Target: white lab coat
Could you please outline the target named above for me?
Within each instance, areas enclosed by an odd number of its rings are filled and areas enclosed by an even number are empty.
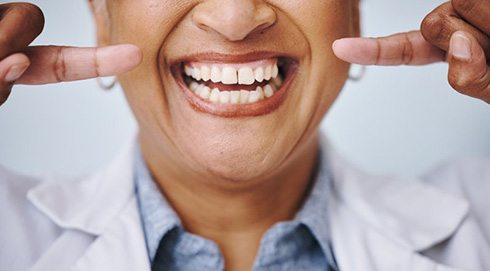
[[[328,147],[326,158],[334,180],[329,212],[334,253],[341,271],[423,271],[490,270],[490,201],[490,159],[471,159],[440,168],[422,180],[373,176],[356,169],[343,160]],[[38,179],[22,176],[0,169],[0,271],[63,271],[72,270],[95,271],[150,271],[150,266],[134,191],[133,176],[133,146],[134,139],[104,172],[80,179]]]

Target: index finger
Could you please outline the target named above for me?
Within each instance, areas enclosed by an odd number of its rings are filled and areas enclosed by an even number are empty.
[[[142,56],[139,47],[129,44],[111,46],[95,48],[64,47],[58,46],[41,46],[29,47],[25,52],[31,61],[31,65],[21,78],[16,81],[17,84],[44,84],[80,80],[104,76],[117,75],[128,71],[134,68],[141,62]]]
[[[332,47],[336,56],[345,61],[352,63],[364,65],[421,65],[428,64],[445,60],[445,52],[427,42],[419,31],[414,31],[395,34],[390,36],[378,38],[346,38],[335,41]]]

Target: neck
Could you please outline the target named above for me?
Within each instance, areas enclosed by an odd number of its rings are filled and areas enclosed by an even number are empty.
[[[302,204],[311,182],[312,173],[314,169],[318,146],[318,136],[314,136],[300,149],[274,174],[242,184],[235,183],[229,184],[218,183],[214,180],[204,180],[193,173],[171,170],[179,167],[172,166],[169,162],[153,155],[154,149],[146,145],[142,137],[141,143],[143,154],[155,179],[169,202],[178,214],[187,231],[214,241],[219,245],[224,255],[228,270],[250,270],[263,235],[272,225],[278,222],[292,219]],[[239,265],[240,261],[248,261]]]

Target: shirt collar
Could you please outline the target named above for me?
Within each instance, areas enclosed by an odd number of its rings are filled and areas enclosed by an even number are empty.
[[[313,178],[314,178],[310,192],[305,201],[302,207],[296,215],[295,220],[305,225],[311,232],[320,245],[324,253],[327,258],[327,262],[335,267],[335,261],[331,247],[331,243],[328,208],[328,203],[331,192],[331,178],[327,167],[324,166],[325,161],[323,147],[321,144],[317,156],[316,167]]]
[[[135,177],[136,191],[143,227],[145,234],[148,253],[151,261],[153,262],[155,256],[161,239],[171,230],[182,225],[181,221],[175,212],[164,197],[149,171],[139,148],[137,148],[135,156]]]
[[[139,149],[136,152],[135,167],[136,191],[141,212],[141,217],[145,233],[150,260],[153,261],[157,251],[161,239],[171,230],[177,227],[182,227],[181,221],[160,191],[149,171]],[[324,167],[323,150],[324,145],[320,147],[317,157],[316,171],[313,176],[314,180],[309,194],[302,207],[297,213],[293,222],[297,222],[305,225],[310,231],[319,244],[327,259],[327,262],[333,265],[335,262],[330,243],[330,236],[328,222],[328,199],[330,192],[331,181],[328,173],[328,169]]]

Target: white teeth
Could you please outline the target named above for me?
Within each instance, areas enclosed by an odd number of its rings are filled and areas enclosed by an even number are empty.
[[[264,88],[263,90],[264,92],[265,97],[269,98],[269,97],[273,96],[274,92],[274,91],[271,85],[269,84],[267,84]]]
[[[258,86],[256,89],[256,91],[258,91],[260,95],[260,100],[264,99],[264,92],[262,87]]]
[[[211,69],[207,66],[203,65],[205,66],[202,66],[200,70],[201,72],[201,76],[203,81],[209,81],[211,77]]]
[[[253,68],[246,67],[242,67],[244,68],[240,68],[238,72],[238,83],[240,84],[247,85],[251,85],[255,82],[255,78],[254,71],[251,69]]]
[[[256,81],[261,82],[264,80],[264,69],[263,67],[259,67],[257,68],[256,68],[254,72],[255,78]]]
[[[198,84],[198,86],[193,90],[195,94],[196,93],[198,95],[199,95],[201,88],[205,86],[204,85]]]
[[[240,101],[240,91],[231,91],[230,94],[230,103],[233,104],[238,104]]]
[[[202,98],[206,100],[207,99],[209,99],[211,90],[209,87],[205,86],[200,89],[199,93],[195,93],[197,94]]]
[[[211,93],[209,99],[211,102],[216,103],[219,101],[220,97],[220,93],[219,89],[215,88],[211,91]]]
[[[220,83],[232,85],[234,84],[251,85],[257,82],[269,81],[269,80],[277,78],[279,75],[279,68],[276,62],[274,65],[266,65],[255,67],[255,68],[241,65],[243,66],[239,68],[229,65],[214,65],[198,64],[193,67],[190,65],[184,65],[184,74],[198,81],[202,80],[206,82],[210,80],[215,83]]]
[[[232,66],[218,65],[206,65],[198,64],[193,67],[190,65],[184,65],[184,74],[194,79],[188,78],[184,80],[188,83],[188,88],[203,100],[219,104],[245,104],[256,103],[274,96],[277,89],[281,88],[283,83],[283,79],[279,73],[279,68],[277,64],[260,66],[255,68],[243,66],[237,69]],[[211,89],[208,85],[207,81],[230,85],[252,85],[257,83],[264,82],[255,88],[255,90],[221,90],[217,87]]]
[[[230,91],[221,91],[219,95],[219,100],[221,104],[225,104],[229,103],[230,99]]]
[[[184,70],[186,75],[188,76],[192,76],[193,74],[193,69],[191,67],[187,66],[186,65]]]
[[[240,90],[240,103],[243,104],[248,103],[249,98],[250,94],[250,91],[244,90]]]
[[[273,82],[274,86],[279,87],[283,84],[283,80],[282,80],[281,76],[278,76],[272,79],[272,84]]]
[[[197,92],[196,91],[200,85],[200,84],[194,81],[190,83],[189,87],[193,92]]]
[[[211,81],[215,83],[220,82],[221,82],[221,71],[218,67],[214,66],[211,68],[211,72],[210,77]]]
[[[272,78],[276,78],[278,76],[279,72],[279,70],[277,64],[273,65],[271,73],[272,77]]]
[[[193,71],[192,77],[198,81],[201,80],[202,76],[201,78],[201,70],[198,68],[194,68]]]
[[[248,99],[249,104],[250,103],[254,103],[259,101],[261,96],[260,92],[256,90],[257,91],[254,91],[250,92]]]
[[[272,66],[268,66],[265,68],[264,75],[264,79],[266,80],[270,80],[272,76]]]
[[[208,100],[214,103],[227,104],[241,104],[254,103],[272,97],[275,93],[277,89],[275,85],[271,84],[267,84],[263,87],[259,86],[253,91],[245,90],[221,91],[217,88],[212,89],[204,84],[200,84],[196,82],[191,82],[188,87],[198,96],[204,100]]]
[[[231,67],[225,67],[222,71],[222,76],[221,80],[223,84],[237,84],[238,82],[237,70]]]

